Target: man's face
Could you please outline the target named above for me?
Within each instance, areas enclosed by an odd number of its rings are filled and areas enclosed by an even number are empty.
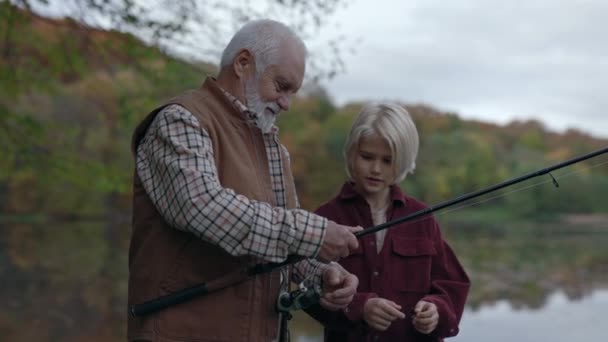
[[[266,133],[270,131],[279,113],[283,110],[288,110],[290,105],[291,96],[293,96],[301,86],[303,80],[305,68],[305,62],[304,58],[295,47],[289,44],[285,44],[280,53],[279,63],[273,65],[269,65],[261,74],[256,73],[255,75],[247,79],[245,83],[245,95],[248,107],[259,114],[259,118],[257,123],[261,130]]]

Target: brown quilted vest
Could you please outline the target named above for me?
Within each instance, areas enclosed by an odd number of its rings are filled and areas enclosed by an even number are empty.
[[[136,304],[215,279],[236,269],[259,263],[249,257],[233,257],[215,245],[202,241],[194,235],[177,230],[169,226],[158,213],[135,172],[133,200],[133,228],[129,256],[129,276],[128,305]],[[270,341],[276,337],[278,321],[275,304],[279,289],[279,272],[273,273],[257,276],[239,284],[151,314],[136,318],[130,317],[128,323],[128,340],[175,341]],[[133,138],[133,154],[156,114],[168,104],[179,104],[191,112],[211,137],[218,174],[222,186],[252,199],[275,204],[271,183],[267,157],[261,131],[245,121],[240,113],[226,97],[213,78],[208,78],[200,88],[184,93],[151,112],[136,128]],[[282,155],[288,209],[296,206],[294,183],[287,156]]]

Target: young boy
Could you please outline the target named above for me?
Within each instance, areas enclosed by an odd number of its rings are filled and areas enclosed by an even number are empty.
[[[306,311],[325,326],[325,341],[440,341],[444,338],[456,335],[470,285],[469,279],[452,250],[442,238],[438,224],[432,216],[427,216],[360,238],[357,251],[340,261],[341,265],[359,278],[358,292],[349,306],[341,312],[328,312],[317,305]],[[417,130],[408,112],[400,106],[392,103],[366,105],[358,115],[347,138],[344,151],[347,173],[350,179],[343,185],[338,195],[317,209],[316,213],[341,224],[370,227],[410,214],[425,208],[423,203],[403,193],[398,185],[408,174],[414,172],[419,142]]]

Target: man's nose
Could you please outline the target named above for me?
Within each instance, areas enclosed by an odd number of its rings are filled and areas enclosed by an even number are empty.
[[[279,106],[283,111],[287,111],[289,109],[290,105],[290,99],[289,97],[285,95],[281,95],[278,99],[278,101],[277,101]]]

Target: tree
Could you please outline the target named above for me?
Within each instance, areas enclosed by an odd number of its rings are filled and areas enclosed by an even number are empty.
[[[170,0],[8,0],[24,10],[44,15],[63,16],[74,19],[83,28],[99,28],[131,33],[148,43],[159,47],[168,53],[192,60],[217,60],[230,35],[245,22],[259,18],[268,18],[280,20],[291,26],[306,41],[312,41],[318,37],[321,28],[329,23],[328,18],[347,2],[341,0],[238,0],[234,1],[214,0],[209,1],[189,0],[176,1]],[[309,77],[314,81],[324,78],[330,78],[344,70],[344,63],[341,56],[345,50],[346,36],[339,34],[322,43],[323,51],[312,50],[308,68]]]
[[[218,57],[229,36],[246,21],[260,17],[276,18],[291,25],[305,41],[317,36],[330,14],[338,10],[342,0],[316,1],[282,0],[248,1],[90,0],[0,0],[0,94],[0,144],[8,147],[0,157],[0,188],[10,187],[15,194],[33,179],[41,194],[53,192],[40,184],[47,180],[50,187],[62,187],[61,182],[83,189],[91,189],[108,195],[107,203],[116,203],[115,194],[127,193],[131,158],[128,149],[128,138],[136,121],[160,100],[174,93],[197,85],[205,74],[213,73],[215,66],[201,62]],[[312,51],[308,69],[313,80],[330,77],[342,67],[339,38],[326,43],[323,51]],[[73,203],[66,203],[61,207],[74,207]],[[29,201],[43,207],[41,201]],[[54,207],[61,202],[52,200]],[[43,175],[35,170],[45,170]]]

